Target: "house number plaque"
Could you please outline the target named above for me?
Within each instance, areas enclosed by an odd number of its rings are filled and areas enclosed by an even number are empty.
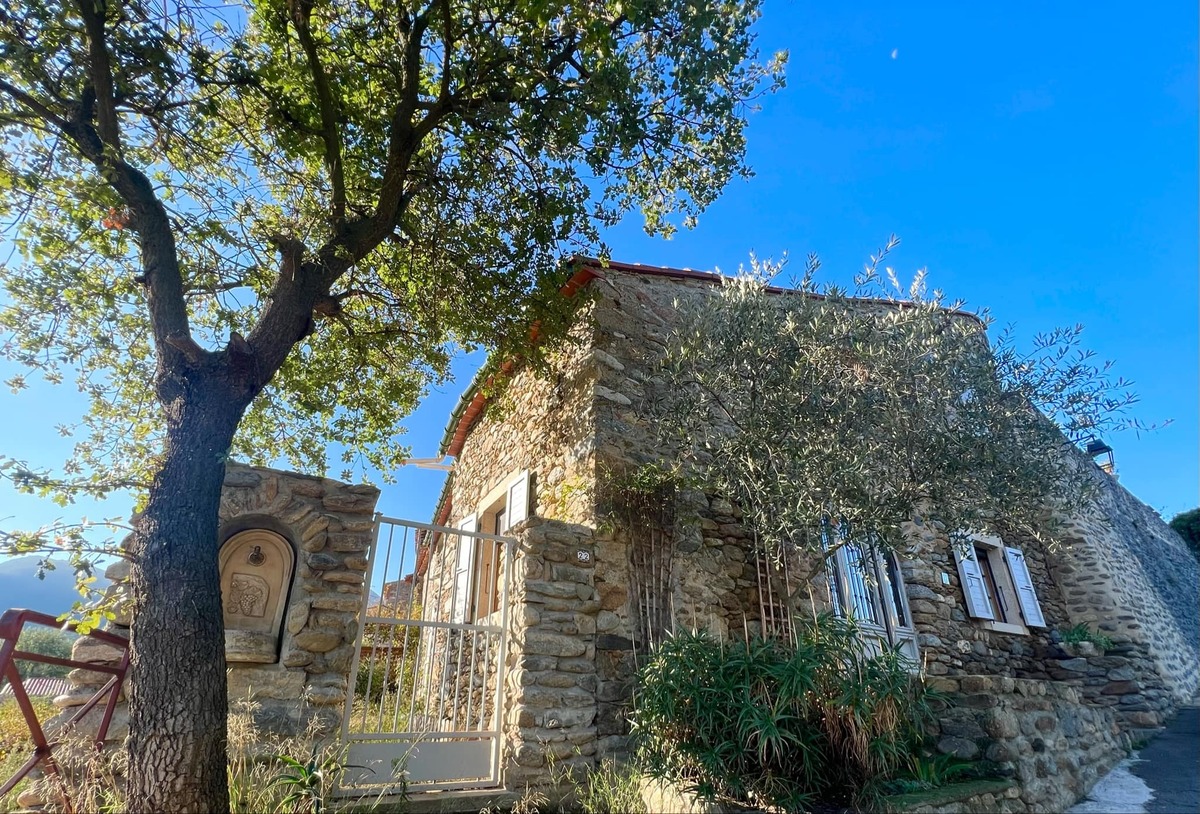
[[[577,550],[576,555],[577,561],[581,563],[588,563],[592,560],[592,555],[590,551],[585,550]]]

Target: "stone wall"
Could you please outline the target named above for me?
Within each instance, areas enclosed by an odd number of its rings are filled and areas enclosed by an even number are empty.
[[[934,687],[950,695],[952,707],[942,714],[934,732],[940,751],[966,759],[984,758],[997,764],[1001,774],[1016,779],[1020,785],[1019,796],[999,800],[995,810],[1003,812],[1063,812],[1079,799],[1124,756],[1130,744],[1110,711],[1083,702],[1074,688],[1058,682],[988,676],[966,676],[935,680]]]
[[[662,582],[672,625],[706,628],[723,637],[757,632],[764,624],[764,608],[806,613],[830,607],[827,586],[816,561],[792,562],[787,573],[762,568],[738,509],[720,496],[684,488],[674,495],[662,526],[649,529],[611,499],[622,475],[665,458],[642,408],[659,393],[654,367],[664,350],[679,298],[709,296],[713,286],[703,281],[609,271],[593,284],[594,298],[581,317],[578,335],[584,344],[564,353],[548,375],[518,374],[508,391],[509,408],[485,415],[465,442],[451,489],[456,519],[470,512],[506,478],[525,468],[535,475],[536,515],[518,532],[522,543],[513,580],[506,728],[509,788],[545,781],[546,758],[590,764],[598,755],[619,754],[625,745],[627,707],[645,630],[639,592],[647,579],[634,560],[640,535],[654,533],[670,547]],[[912,527],[913,548],[901,567],[927,673],[953,683],[983,674],[1001,682],[998,705],[1019,719],[1018,734],[999,737],[1012,747],[1012,773],[1049,796],[1043,775],[1069,777],[1068,789],[1083,789],[1120,749],[1114,722],[1139,727],[1170,712],[1169,694],[1194,689],[1196,576],[1194,560],[1181,561],[1178,540],[1164,540],[1160,519],[1122,490],[1109,492],[1102,509],[1118,522],[1076,521],[1074,554],[1049,551],[1039,542],[1009,530],[1001,539],[1023,550],[1048,627],[1005,633],[968,617],[957,567],[945,536]],[[1089,621],[1119,640],[1115,651],[1083,658],[1062,648],[1056,631]],[[1179,578],[1150,589],[1146,574],[1172,568]],[[1069,752],[1062,767],[1044,756],[1047,742]],[[964,705],[972,717],[990,712],[982,700]],[[1045,713],[1062,720],[1043,733]],[[993,744],[974,739],[976,754],[987,752]],[[1161,672],[1174,684],[1169,693],[1157,676]],[[572,560],[579,551],[591,552],[586,563]],[[1128,597],[1147,593],[1139,605]],[[1029,804],[1017,798],[1010,810]]]
[[[319,737],[334,735],[340,723],[347,696],[350,664],[357,636],[364,591],[368,552],[373,536],[377,488],[229,463],[220,510],[222,540],[244,530],[263,528],[279,533],[295,548],[296,563],[283,620],[281,648],[275,664],[228,662],[228,688],[231,707],[252,700],[256,724],[261,731],[283,735],[300,735],[311,729]],[[103,674],[75,669],[68,678],[77,689],[54,700],[63,711],[54,721],[62,723],[104,682]],[[110,664],[120,656],[115,649],[82,636],[74,643],[72,659]],[[128,706],[123,699],[110,727],[109,742],[120,743],[128,733]],[[120,560],[105,572],[118,592],[128,573],[128,563]],[[79,731],[95,731],[105,708],[102,704],[85,718]],[[122,611],[109,631],[127,637],[131,620]],[[226,640],[236,647],[236,632]]]
[[[513,530],[518,542],[514,564],[516,578],[510,596],[510,620],[504,725],[505,756],[504,783],[509,790],[550,784],[549,766],[590,768],[595,763],[598,747],[599,677],[603,649],[611,635],[600,630],[612,622],[604,614],[594,582],[592,530],[587,527],[533,518]]]
[[[1073,645],[1059,644],[1052,660],[1048,661],[1048,670],[1052,678],[1076,688],[1079,696],[1091,705],[1110,709],[1126,731],[1151,730],[1166,722],[1175,712],[1177,705],[1161,676],[1147,666],[1153,662],[1147,656],[1144,648],[1132,643],[1116,645],[1106,650],[1100,650],[1089,641]]]
[[[1165,523],[1159,515],[1124,489],[1113,477],[1097,470],[1095,476],[1100,482],[1100,497],[1095,512],[1068,521],[1068,548],[1052,563],[1053,577],[1064,587],[1070,624],[1089,624],[1128,648],[1136,678],[1146,684],[1163,684],[1176,704],[1190,700],[1200,688],[1200,565],[1178,534]]]
[[[489,494],[523,470],[531,472],[531,514],[572,522],[593,522],[594,443],[595,437],[592,408],[598,360],[591,353],[590,306],[582,305],[578,323],[565,345],[552,355],[553,374],[543,376],[528,370],[517,370],[501,398],[491,401],[474,427],[457,460],[454,473],[448,486],[452,508],[450,526],[486,506],[480,504]]]
[[[349,689],[349,672],[359,629],[369,551],[374,535],[374,511],[379,492],[375,486],[346,484],[331,479],[232,464],[228,466],[220,513],[223,540],[244,529],[262,527],[280,532],[296,549],[296,566],[284,619],[279,662],[270,665],[229,663],[229,696],[232,704],[244,698],[256,701],[256,722],[263,729],[285,735],[301,733],[312,721],[319,735],[332,735],[340,724]]]
[[[1028,627],[1025,633],[1001,632],[968,615],[960,576],[949,540],[931,529],[910,526],[909,535],[914,542],[912,556],[901,559],[901,571],[905,582],[925,669],[931,675],[982,674],[1041,679],[1050,678],[1047,661],[1056,655],[1052,632],[1069,626],[1062,592],[1050,577],[1047,552],[1041,543],[1011,531],[1001,534],[1002,541],[1023,550],[1047,627]]]

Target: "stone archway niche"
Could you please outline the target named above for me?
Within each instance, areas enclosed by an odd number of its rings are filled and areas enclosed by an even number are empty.
[[[295,556],[292,547],[283,536],[265,529],[250,529],[233,535],[223,544],[219,555],[220,583],[225,631],[227,661],[265,664],[277,662],[284,611],[294,568]]]

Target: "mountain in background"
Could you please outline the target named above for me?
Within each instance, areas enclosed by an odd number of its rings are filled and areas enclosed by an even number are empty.
[[[75,587],[75,577],[73,569],[65,560],[52,560],[56,567],[51,571],[46,571],[44,579],[39,580],[36,575],[39,557],[34,555],[0,559],[0,612],[12,608],[25,608],[57,616],[70,610],[74,602],[81,599]],[[109,584],[98,572],[94,586],[102,590]]]

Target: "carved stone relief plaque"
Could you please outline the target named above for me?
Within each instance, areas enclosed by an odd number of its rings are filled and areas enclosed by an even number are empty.
[[[224,624],[227,632],[227,659],[231,661],[272,662],[276,660],[285,605],[294,567],[294,555],[291,547],[284,538],[273,532],[261,529],[253,529],[236,534],[222,546],[219,559]]]

